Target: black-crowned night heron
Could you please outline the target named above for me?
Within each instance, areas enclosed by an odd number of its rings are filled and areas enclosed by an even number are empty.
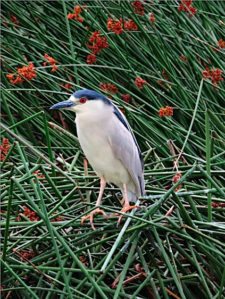
[[[78,138],[84,153],[92,167],[100,178],[100,189],[96,204],[96,209],[92,211],[89,215],[82,217],[81,223],[89,219],[92,227],[94,230],[93,220],[95,214],[101,214],[106,217],[105,212],[99,208],[105,187],[107,182],[112,183],[120,188],[124,199],[124,204],[121,212],[126,212],[136,207],[130,205],[130,201],[135,202],[138,197],[144,195],[143,161],[140,150],[134,135],[125,117],[115,105],[105,96],[93,90],[83,89],[85,90],[79,90],[73,93],[68,100],[53,105],[50,109],[63,109],[70,110],[76,113],[76,122]]]

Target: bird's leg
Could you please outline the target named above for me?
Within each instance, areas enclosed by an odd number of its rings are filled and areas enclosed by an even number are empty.
[[[100,180],[100,189],[98,197],[95,206],[97,207],[87,215],[82,217],[81,220],[81,224],[82,224],[87,220],[89,219],[90,221],[91,226],[93,230],[95,230],[94,223],[93,225],[94,215],[97,214],[101,214],[105,217],[107,217],[106,213],[101,209],[98,207],[100,206],[103,194],[106,184],[104,177],[101,177]]]
[[[123,191],[124,201],[124,205],[122,209],[121,208],[121,212],[125,213],[135,208],[139,208],[140,207],[133,205],[135,206],[132,206],[130,205],[128,196],[126,184],[123,184]],[[123,216],[124,215],[120,215],[118,220],[118,224],[120,224],[121,220]]]

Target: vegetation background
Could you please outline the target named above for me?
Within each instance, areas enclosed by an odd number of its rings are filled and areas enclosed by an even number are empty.
[[[158,0],[140,1],[68,1],[64,0],[48,1],[6,1],[2,2],[2,63],[1,184],[2,276],[1,289],[3,298],[144,298],[202,298],[225,298],[225,150],[224,95],[225,1],[162,1]],[[77,139],[73,113],[67,112],[52,112],[47,109],[56,102],[67,99],[72,92],[81,88],[95,89],[106,94],[122,109],[133,129],[144,156],[145,166],[146,196],[141,201],[141,208],[135,213],[124,215],[122,225],[117,226],[117,216],[112,216],[108,221],[98,216],[95,220],[96,231],[92,230],[88,222],[81,226],[80,219],[92,209],[98,194],[99,180],[85,160]],[[103,207],[108,214],[118,213],[120,209],[120,194],[116,188],[109,185],[104,196]]]

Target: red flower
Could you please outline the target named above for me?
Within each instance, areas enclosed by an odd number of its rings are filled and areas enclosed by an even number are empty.
[[[81,16],[80,18],[80,12],[81,14],[82,10],[81,6],[78,5],[74,7],[74,13],[69,13],[67,16],[67,17],[69,20],[73,19],[77,20],[77,21],[82,23],[84,20]]]
[[[204,79],[211,79],[211,81],[213,85],[217,85],[219,82],[223,80],[222,75],[223,71],[222,70],[217,68],[218,69],[211,69],[211,70],[207,67],[203,72],[202,70],[202,75]]]
[[[145,11],[144,13],[144,6],[142,2],[143,1],[136,1],[132,2],[132,5],[134,9],[134,13],[140,15],[144,15]]]
[[[140,89],[142,89],[147,82],[145,82],[147,81],[141,78],[142,77],[138,77],[134,80],[136,81],[134,82],[136,86]]]
[[[36,175],[36,177],[41,179],[45,178],[45,175],[40,172],[40,170],[37,170],[32,173],[35,175]]]
[[[10,19],[14,24],[18,25],[19,23],[19,22],[16,16],[12,15],[11,14]]]
[[[129,103],[131,100],[131,95],[129,94],[122,94],[121,96],[122,100],[126,102],[127,103]]]
[[[34,67],[33,63],[29,63],[29,65],[28,66],[24,66],[20,68],[17,69],[17,73],[19,74],[13,73],[15,74],[8,74],[5,76],[9,79],[10,83],[14,84],[18,84],[24,82],[24,78],[28,79],[26,80],[31,80],[36,77],[36,71]]]
[[[181,61],[186,62],[187,62],[188,59],[187,58],[185,55],[181,54],[180,57],[179,57]]]
[[[100,35],[100,31],[94,31],[89,39],[89,44],[87,46],[92,52],[92,53],[96,55],[97,54],[103,49],[106,48],[108,48],[109,44],[108,46],[107,38],[105,37],[101,37]]]
[[[153,12],[151,13],[150,13],[149,17],[149,21],[152,23],[154,23],[156,19]]]
[[[192,6],[192,0],[181,0],[181,2],[178,7],[178,11],[181,11],[188,12],[190,16],[192,16],[196,14],[197,10],[196,8]]]
[[[73,19],[74,19],[74,14],[70,13],[67,15],[67,19],[70,19],[68,20]]]
[[[128,31],[133,31],[131,30],[135,31],[138,30],[138,26],[137,25],[133,20],[129,19],[130,20],[124,21],[124,29]]]
[[[172,179],[173,183],[177,183],[180,179],[182,175],[180,172],[177,172],[173,177]]]
[[[173,116],[173,107],[167,106],[165,107],[161,107],[159,111],[158,112],[159,116],[162,117],[169,116]]]
[[[113,94],[118,93],[118,89],[114,84],[110,83],[100,83],[99,88],[100,86],[100,89],[106,92],[111,93]]]
[[[30,221],[38,221],[40,219],[39,216],[37,216],[36,212],[33,211],[27,207],[24,207],[24,212],[22,214],[28,218],[29,218]]]
[[[225,207],[225,203],[214,202],[213,201],[211,205],[213,205],[211,206],[215,208],[220,207]]]
[[[4,161],[8,153],[11,146],[8,139],[7,138],[3,138],[2,143],[0,146],[0,161]]]
[[[94,64],[95,63],[97,59],[95,54],[89,54],[87,57],[86,62],[87,60],[87,64]]]
[[[66,89],[71,89],[73,85],[69,83],[65,83],[67,84],[61,85],[61,86]]]
[[[32,250],[22,250],[16,251],[18,250],[13,250],[21,259],[23,261],[29,260],[33,258],[35,256],[35,252]]]
[[[221,39],[219,40],[218,40],[217,44],[219,48],[224,49],[225,47],[225,40]]]
[[[114,32],[114,33],[119,35],[120,34],[123,32],[123,27],[122,29],[123,24],[122,23],[122,19],[118,20],[113,20],[112,18],[108,18],[107,23],[107,27],[108,31],[110,31]]]
[[[59,215],[60,216],[57,216],[50,221],[52,222],[57,222],[65,220],[64,219],[64,217]]]

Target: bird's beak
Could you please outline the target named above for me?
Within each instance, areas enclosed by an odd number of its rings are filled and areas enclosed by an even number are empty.
[[[56,104],[50,107],[50,110],[57,109],[64,109],[69,108],[76,105],[73,101],[67,100],[68,101],[63,101]]]

